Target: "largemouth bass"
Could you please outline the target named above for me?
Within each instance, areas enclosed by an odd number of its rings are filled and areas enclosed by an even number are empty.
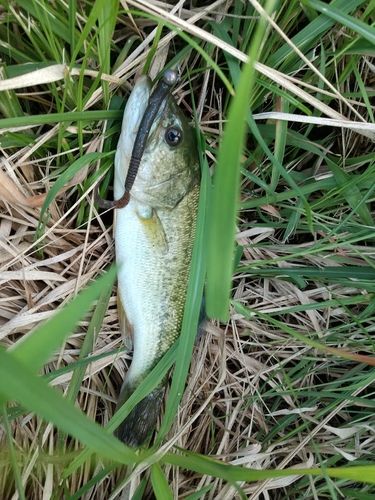
[[[172,96],[169,92],[162,102],[150,131],[135,180],[130,192],[129,203],[123,208],[116,210],[115,238],[118,272],[119,315],[123,322],[126,338],[131,336],[133,340],[133,359],[120,392],[117,409],[123,405],[180,335],[185,304],[197,215],[200,175],[197,149],[193,132]],[[122,197],[130,158],[138,128],[147,107],[151,86],[150,78],[143,76],[138,79],[127,103],[120,137],[115,159],[115,171],[114,192],[116,200]],[[127,446],[136,447],[142,445],[154,428],[165,391],[165,381],[132,409],[115,433]]]

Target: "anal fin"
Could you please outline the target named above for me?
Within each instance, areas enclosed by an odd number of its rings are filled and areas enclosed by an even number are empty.
[[[126,312],[123,306],[119,289],[117,291],[117,306],[120,329],[124,344],[129,350],[133,350],[133,326],[129,321],[127,317]]]

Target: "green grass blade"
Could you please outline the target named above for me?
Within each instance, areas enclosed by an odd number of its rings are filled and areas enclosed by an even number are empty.
[[[202,299],[207,261],[207,255],[205,251],[206,213],[207,201],[210,195],[210,178],[208,165],[204,164],[202,171],[201,188],[199,202],[197,226],[192,258],[185,309],[176,362],[172,382],[163,420],[159,431],[158,442],[165,436],[173,422],[177,409],[182,397],[184,387],[190,364],[191,357],[194,345]]]
[[[130,412],[132,408],[160,384],[176,359],[177,349],[179,341],[178,339],[176,342],[163,357],[156,366],[144,380],[140,386],[135,390],[126,402],[114,415],[106,427],[109,431],[114,431]]]
[[[274,155],[276,160],[281,164],[283,164],[284,154],[286,145],[288,126],[288,121],[279,120],[276,122],[275,133],[275,140]],[[275,191],[278,185],[280,174],[278,170],[274,167],[272,171],[272,174],[270,187],[271,191]],[[287,113],[289,112],[289,108],[288,103],[285,99],[279,97],[278,107],[280,112]]]
[[[232,96],[234,93],[233,88],[225,74],[222,70],[219,64],[213,59],[209,55],[204,48],[202,48],[198,42],[181,29],[177,28],[172,24],[164,20],[166,19],[161,19],[165,27],[166,27],[172,31],[175,31],[191,48],[198,52],[201,56],[206,62],[208,67],[212,68],[217,74],[220,78]],[[146,18],[153,19],[160,19],[156,16],[150,15],[143,12],[137,11],[130,11],[131,13],[136,15],[140,15]]]
[[[91,30],[97,30],[96,23],[102,11],[107,9],[107,0],[94,0],[96,1],[89,5],[93,7],[92,8],[90,14],[84,25],[83,29],[71,55],[71,66],[74,65],[78,55],[84,45],[89,38],[89,34]]]
[[[292,41],[298,48],[306,53],[310,49],[316,45],[317,41],[321,39],[322,35],[330,29],[334,24],[334,19],[321,15],[315,19],[301,30],[298,30],[297,34],[291,38]],[[270,67],[277,67],[288,57],[294,55],[294,50],[290,45],[285,43],[276,53],[271,56],[268,62]],[[336,9],[343,13],[348,13],[359,7],[364,2],[361,0],[339,0],[335,3]],[[311,6],[310,2],[306,2],[306,7]]]
[[[113,265],[106,274],[100,277],[91,285],[48,321],[31,334],[23,338],[12,351],[12,356],[29,369],[34,372],[44,363],[46,363],[51,355],[62,343],[67,336],[71,334],[78,323],[85,315],[94,302],[99,296],[103,289],[112,286],[116,278],[116,269]]]
[[[7,382],[0,387],[0,398],[7,401],[16,400],[24,406],[27,410],[35,413],[48,422],[52,423],[57,427],[86,445],[94,452],[98,453],[109,460],[113,460],[120,463],[127,464],[133,463],[136,459],[135,453],[97,424],[88,418],[71,403],[64,398],[56,389],[52,388],[41,378],[36,375],[33,369],[30,369],[27,363],[23,363],[12,353],[6,352],[1,347],[0,352],[0,378]]]
[[[106,430],[113,432],[130,412],[135,405],[150,393],[153,389],[159,385],[176,360],[177,348],[179,341],[178,339],[175,344],[170,348],[157,365],[134,392],[126,402],[113,416],[110,421],[106,426]],[[82,453],[76,458],[71,463],[63,472],[63,479],[68,477],[86,461],[87,461],[92,454],[92,450],[88,448],[82,451]]]
[[[62,113],[54,113],[25,116],[1,119],[0,122],[0,132],[5,132],[10,129],[14,129],[20,127],[25,127],[38,126],[44,124],[53,124],[65,122],[78,122],[76,121],[92,122],[109,119],[121,119],[122,115],[121,111],[109,110],[96,110],[94,111],[66,112]]]
[[[11,429],[9,423],[7,412],[5,406],[3,406],[2,411],[2,421],[6,435],[9,452],[10,459],[14,480],[19,498],[22,500],[26,500],[25,491],[23,485],[17,457],[13,441],[13,437]]]
[[[212,484],[210,484],[200,490],[185,497],[185,500],[199,500],[199,499],[204,497],[204,495],[210,491],[212,487]]]
[[[336,468],[328,468],[324,470],[318,469],[310,469],[268,470],[262,471],[235,466],[201,455],[194,453],[185,451],[186,455],[166,454],[163,458],[164,462],[203,474],[221,478],[231,483],[238,481],[246,481],[250,482],[279,477],[286,477],[296,475],[303,475],[310,474],[314,476],[323,476],[326,472],[329,477],[338,478],[343,478],[370,484],[375,484],[375,466],[359,466]]]
[[[100,295],[88,328],[84,338],[83,344],[81,348],[77,362],[83,361],[93,350],[94,345],[98,335],[106,312],[108,307],[109,300],[111,296],[113,287],[113,280],[108,283],[100,283],[102,286]],[[74,402],[78,394],[86,369],[86,364],[84,363],[75,367],[69,387],[67,397],[70,401]]]
[[[149,69],[152,61],[158,48],[158,45],[163,32],[164,24],[160,22],[158,22],[158,23],[155,35],[150,52],[149,53],[143,69],[143,74],[148,74]]]
[[[375,28],[344,12],[333,4],[326,4],[317,0],[308,0],[306,3],[320,12],[329,17],[340,24],[349,28],[356,32],[366,40],[375,45]],[[301,3],[305,3],[305,0],[304,1]]]
[[[132,500],[143,500],[144,498],[144,492],[147,485],[147,481],[145,477],[143,477],[132,498]]]
[[[272,268],[252,269],[253,266],[240,266],[237,270],[237,272],[242,272],[246,270],[249,274],[256,274],[267,277],[268,276],[278,277],[279,278],[283,276],[298,277],[304,276],[311,279],[328,280],[336,280],[341,278],[349,280],[353,278],[356,282],[364,280],[375,280],[375,269],[370,267],[348,266],[342,267],[332,266],[328,266],[318,269],[313,267],[285,268]]]
[[[353,360],[360,363],[364,363],[371,366],[375,366],[375,357],[358,354],[337,348],[327,346],[310,338],[296,330],[292,329],[282,322],[275,319],[275,318],[266,315],[257,311],[252,310],[253,314],[258,316],[264,319],[268,318],[268,321],[272,324],[278,327],[291,336],[297,339],[303,343],[321,351],[330,353],[336,356],[341,357],[345,359]],[[370,377],[372,381],[372,374]]]
[[[166,478],[159,464],[157,463],[153,463],[151,471],[151,480],[156,499],[157,500],[173,500],[173,495]]]
[[[76,40],[75,33],[76,16],[77,8],[77,0],[68,0],[69,23],[69,38],[71,50],[72,51],[75,46],[75,38]]]
[[[119,4],[118,0],[107,0],[105,7],[101,9],[98,17],[99,31],[98,42],[99,44],[98,51],[100,66],[100,71],[103,73],[110,74],[111,70],[111,55],[110,48],[114,30],[116,23]],[[105,108],[107,108],[109,101],[109,82],[105,81],[102,81],[103,97],[103,103]]]
[[[12,117],[19,117],[23,116],[23,111],[16,93],[14,90],[5,90],[0,92],[0,111],[1,115],[9,119],[12,119]],[[6,78],[10,78],[9,73],[5,64],[1,68],[3,73],[0,75],[2,79]]]
[[[365,203],[365,199],[363,195],[355,184],[351,180],[355,181],[352,176],[348,174],[341,168],[327,158],[327,162],[339,187],[340,187],[346,184],[350,184],[350,187],[344,188],[343,192],[346,198],[352,209],[356,211],[362,222],[370,227],[374,225],[373,219]]]
[[[74,492],[71,496],[67,497],[67,500],[79,500],[86,497],[83,496],[86,494],[88,495],[89,490],[111,473],[115,469],[116,465],[111,465],[103,468],[99,473],[95,475],[88,481],[77,491]]]
[[[45,214],[50,204],[59,192],[65,185],[68,182],[83,168],[90,163],[98,160],[107,156],[107,153],[103,153],[91,152],[79,158],[62,173],[52,186],[48,192],[40,212],[40,221],[42,221]]]
[[[369,120],[373,123],[375,122],[374,111],[373,113],[372,107],[370,101],[370,97],[367,89],[360,73],[357,68],[355,60],[351,60],[351,65],[352,69],[357,81],[359,89],[360,89],[360,94],[363,98],[363,99],[366,104],[366,109],[369,116]]]
[[[267,24],[263,17],[259,22],[256,33],[253,38],[249,53],[250,62],[244,66],[235,96],[232,100],[228,114],[228,119],[218,157],[214,178],[214,185],[208,225],[208,253],[210,257],[208,262],[207,275],[206,300],[207,313],[209,317],[226,321],[228,317],[229,296],[232,277],[232,263],[234,247],[235,226],[238,209],[241,157],[245,138],[246,126],[246,118],[250,109],[243,103],[248,103],[250,91],[253,86],[255,79],[253,64],[257,58]],[[273,11],[274,1],[267,3],[267,11]]]
[[[288,240],[291,235],[296,231],[297,231],[298,225],[301,215],[301,213],[303,205],[303,201],[300,197],[296,203],[295,210],[293,210],[289,218],[287,227],[286,227],[284,236],[283,240],[284,242]]]

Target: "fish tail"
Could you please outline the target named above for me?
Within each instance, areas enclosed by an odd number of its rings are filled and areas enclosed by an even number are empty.
[[[129,447],[134,448],[141,446],[150,435],[155,425],[165,393],[166,387],[166,383],[157,387],[134,407],[122,422],[115,432],[116,437]],[[116,411],[128,400],[135,390],[134,386],[125,380],[121,390],[117,406]]]

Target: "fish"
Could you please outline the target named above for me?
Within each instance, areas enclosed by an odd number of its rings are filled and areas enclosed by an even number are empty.
[[[195,134],[171,93],[169,92],[160,105],[149,134],[126,206],[115,210],[115,247],[118,270],[118,305],[120,321],[126,346],[132,338],[133,356],[132,361],[121,388],[116,411],[126,402],[180,335],[187,291],[197,217],[200,186],[200,168]],[[146,111],[151,91],[151,79],[144,75],[138,78],[125,108],[122,127],[115,158],[114,196],[116,200],[124,196],[124,187],[134,142],[142,119]],[[134,407],[115,432],[116,437],[132,448],[140,447],[152,433],[159,415],[167,384],[167,378]]]

